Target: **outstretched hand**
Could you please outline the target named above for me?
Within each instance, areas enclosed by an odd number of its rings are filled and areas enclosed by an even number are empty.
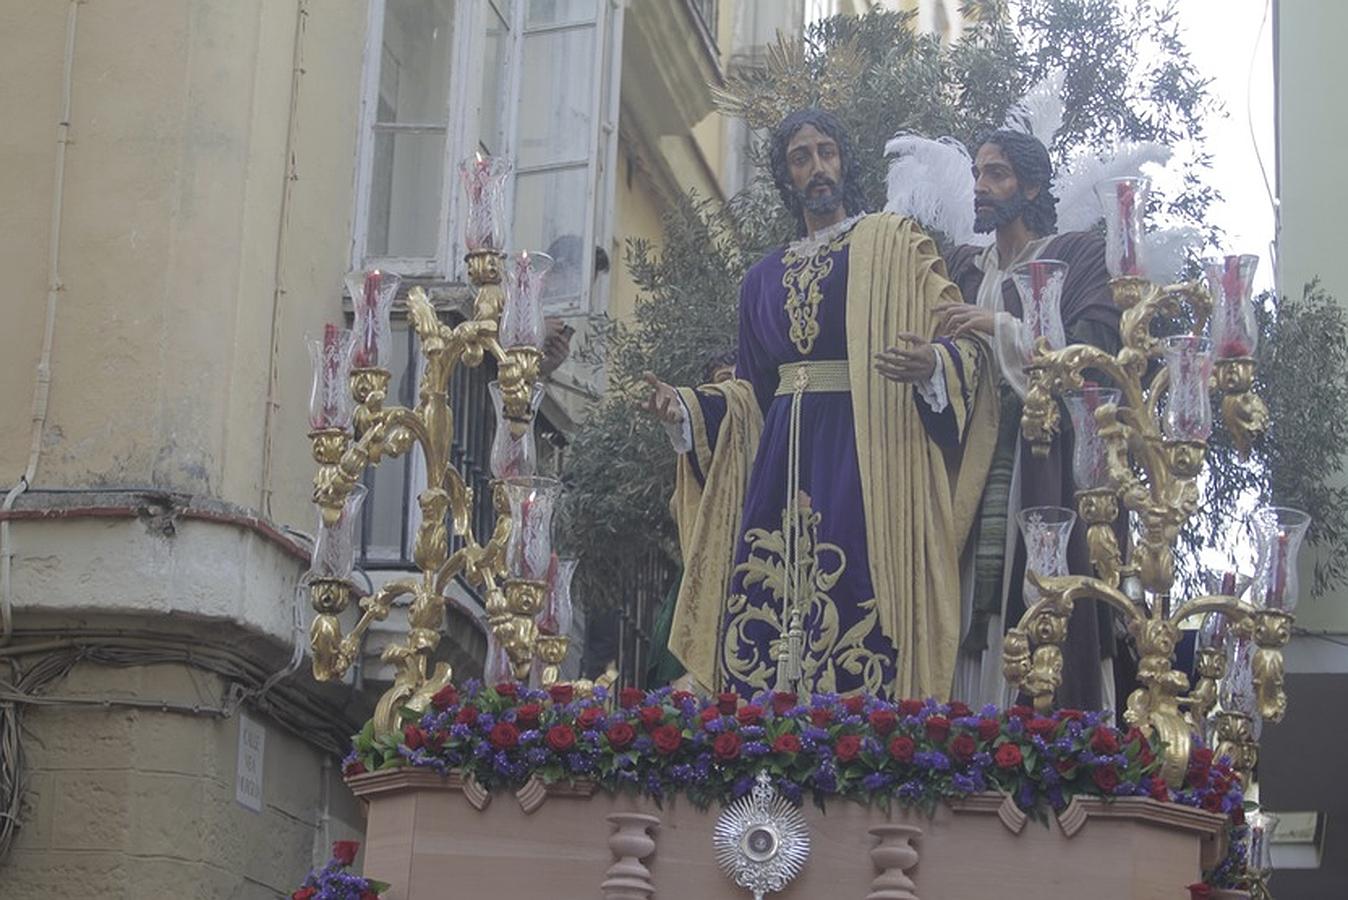
[[[897,335],[901,344],[875,355],[875,369],[878,374],[891,381],[910,384],[929,380],[935,372],[937,363],[936,353],[930,342],[919,335],[909,332],[904,332]]]
[[[938,333],[946,337],[957,338],[976,333],[993,335],[995,327],[995,315],[992,311],[983,309],[976,305],[965,303],[943,303],[935,307],[935,312],[938,318]]]
[[[675,425],[682,424],[685,415],[683,405],[675,389],[657,378],[654,374],[648,371],[643,376],[644,381],[651,389],[651,393],[641,407],[664,423]]]

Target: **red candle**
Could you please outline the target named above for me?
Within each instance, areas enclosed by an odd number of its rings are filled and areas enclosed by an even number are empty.
[[[378,319],[377,311],[381,276],[377,269],[368,273],[365,278],[363,295],[357,302],[356,314],[360,325],[359,330],[362,336],[361,344],[356,347],[354,361],[356,366],[361,368],[378,366],[379,362],[378,357],[377,333]]]
[[[331,426],[338,416],[338,392],[345,387],[337,384],[341,368],[340,353],[340,331],[337,325],[329,323],[324,325],[322,372],[322,413],[324,426]]]
[[[1223,295],[1222,313],[1226,319],[1225,339],[1222,346],[1218,348],[1218,357],[1227,358],[1248,356],[1254,351],[1249,335],[1245,333],[1243,318],[1243,306],[1246,294],[1246,286],[1241,270],[1241,256],[1229,255],[1224,258],[1221,282]]]
[[[1126,276],[1135,276],[1139,274],[1138,269],[1137,250],[1133,224],[1135,213],[1135,197],[1132,182],[1121,181],[1116,184],[1116,193],[1120,223],[1120,230],[1122,242],[1122,251],[1119,264],[1121,273]]]

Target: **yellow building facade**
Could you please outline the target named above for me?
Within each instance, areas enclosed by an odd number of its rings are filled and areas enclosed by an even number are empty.
[[[710,88],[730,65],[751,63],[778,31],[799,32],[808,3],[717,0],[52,0],[0,8],[0,82],[21,88],[1,92],[0,263],[8,278],[0,330],[0,567],[0,851],[0,897],[287,897],[332,840],[360,836],[360,813],[339,779],[342,744],[382,688],[376,633],[358,670],[342,684],[315,684],[303,654],[309,614],[300,587],[315,521],[309,498],[313,465],[305,436],[310,370],[302,339],[349,314],[342,274],[373,264],[427,286],[448,317],[465,301],[456,161],[478,150],[511,157],[517,168],[510,195],[511,248],[550,250],[579,268],[577,297],[556,311],[580,325],[591,311],[630,312],[636,291],[621,262],[627,238],[659,239],[659,216],[684,189],[723,198],[743,184],[747,135],[713,113]],[[414,469],[374,484],[359,557],[372,584],[399,570]],[[556,374],[543,412],[563,440],[603,381],[576,364]],[[457,662],[481,657],[480,604],[464,590],[445,650]]]

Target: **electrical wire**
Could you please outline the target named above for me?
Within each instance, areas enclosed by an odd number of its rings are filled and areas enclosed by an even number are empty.
[[[342,756],[359,722],[351,714],[353,704],[325,702],[313,696],[310,690],[286,680],[298,667],[293,661],[276,673],[227,644],[191,636],[167,633],[130,633],[114,629],[88,629],[76,637],[57,629],[29,629],[15,636],[21,639],[0,648],[0,664],[8,666],[9,676],[0,676],[0,861],[4,860],[20,828],[25,779],[23,733],[25,712],[35,707],[98,710],[130,708],[213,718],[229,718],[246,703],[327,757]],[[221,703],[215,706],[164,698],[57,695],[50,690],[82,663],[118,668],[178,665],[215,675],[227,683]],[[35,659],[24,668],[20,659]]]

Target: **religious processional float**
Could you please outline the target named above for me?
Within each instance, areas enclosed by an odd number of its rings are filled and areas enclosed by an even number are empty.
[[[765,897],[909,898],[1071,896],[1084,884],[1096,899],[1236,895],[1264,892],[1272,817],[1247,812],[1242,796],[1256,762],[1261,725],[1284,714],[1283,658],[1298,594],[1296,557],[1308,517],[1290,509],[1257,512],[1258,562],[1254,579],[1187,600],[1174,595],[1174,544],[1196,508],[1216,391],[1225,424],[1246,449],[1268,424],[1267,410],[1253,390],[1256,326],[1250,288],[1256,257],[1227,257],[1209,264],[1206,281],[1160,286],[1142,277],[1146,179],[1131,177],[1101,183],[1114,300],[1122,310],[1122,351],[1065,344],[1058,310],[1063,264],[1035,260],[1015,274],[1033,341],[1022,429],[1037,454],[1062,430],[1061,399],[1071,418],[1078,510],[1088,530],[1094,576],[1066,575],[1066,541],[1074,511],[1046,511],[1024,524],[1029,552],[1026,614],[1006,637],[1005,675],[1032,703],[1003,709],[921,699],[796,694],[791,685],[751,698],[560,681],[572,621],[569,563],[556,563],[550,521],[561,485],[537,474],[533,424],[542,396],[539,372],[545,329],[539,298],[546,255],[503,252],[505,160],[477,157],[460,166],[467,197],[467,271],[476,291],[471,318],[452,326],[440,320],[420,286],[406,292],[407,312],[419,341],[421,381],[414,407],[389,405],[390,313],[399,278],[376,270],[350,275],[354,330],[329,326],[311,345],[315,370],[310,419],[320,526],[307,583],[315,615],[310,634],[315,678],[337,680],[356,660],[369,626],[405,605],[408,634],[382,652],[395,677],[344,763],[347,783],[368,805],[364,878],[347,872],[356,850],[347,843],[295,893],[299,897]],[[413,552],[419,575],[394,581],[353,602],[353,540],[367,467],[416,451],[427,474]],[[1111,714],[1055,708],[1067,622],[1077,602],[1107,603],[1125,620],[1142,663],[1119,730]],[[453,461],[454,414],[447,391],[457,366],[494,365],[497,424],[490,460],[495,521],[490,536],[474,533],[472,491]],[[463,580],[483,596],[491,636],[485,678],[456,683],[446,662],[433,663],[453,581]],[[1182,623],[1201,620],[1196,684],[1173,666]],[[1121,506],[1137,521],[1135,545],[1125,562],[1112,530]],[[1154,318],[1189,314],[1193,333],[1161,339],[1151,333]],[[1105,373],[1115,386],[1095,387],[1082,374]]]

